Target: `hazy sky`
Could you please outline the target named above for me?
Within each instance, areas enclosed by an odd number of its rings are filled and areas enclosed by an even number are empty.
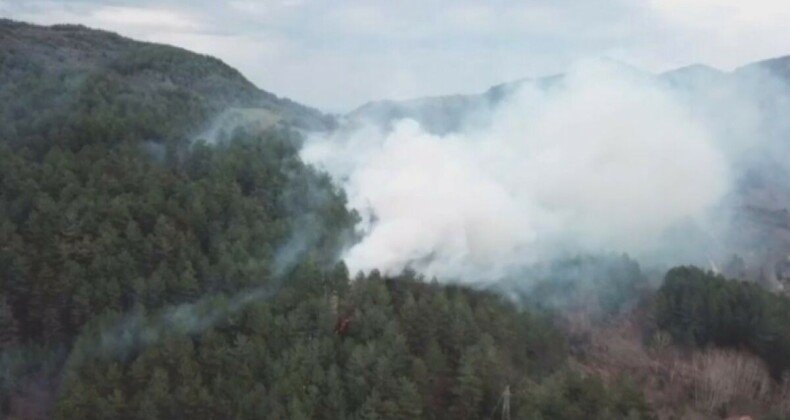
[[[172,44],[219,57],[239,70],[263,89],[330,111],[347,111],[371,99],[400,98],[439,94],[477,92],[502,81],[561,72],[576,60],[593,57],[610,57],[654,72],[699,62],[726,69],[763,58],[790,54],[790,39],[786,28],[790,18],[790,3],[782,0],[528,0],[517,1],[417,0],[91,0],[0,0],[0,16],[42,24],[75,23],[111,30],[138,39]]]

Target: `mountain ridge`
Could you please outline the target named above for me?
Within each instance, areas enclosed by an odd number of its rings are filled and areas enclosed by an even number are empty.
[[[427,131],[440,135],[459,130],[462,126],[461,122],[480,109],[495,106],[521,87],[532,82],[541,88],[557,85],[563,81],[564,73],[534,78],[523,78],[494,85],[482,92],[469,94],[427,96],[402,100],[390,100],[386,99],[369,101],[346,114],[346,118],[353,121],[367,120],[386,125],[400,118],[411,118],[419,122]],[[738,77],[753,71],[767,71],[779,78],[790,80],[790,55],[756,61],[745,64],[729,72],[701,63],[697,63],[650,75],[663,81],[673,84],[696,84],[714,79]]]
[[[187,138],[198,134],[208,127],[196,128],[231,108],[260,109],[274,116],[275,123],[308,130],[328,130],[334,126],[334,118],[316,110],[258,88],[239,72],[219,59],[176,47],[133,40],[111,32],[92,29],[79,25],[63,25],[41,26],[0,18],[0,119],[3,123],[0,136],[25,140],[25,133],[35,132],[41,125],[53,128],[70,123],[69,113],[78,107],[94,115],[103,112],[139,119],[135,114],[144,115],[148,124],[169,127],[151,134],[152,140],[159,141],[171,137]],[[33,114],[32,121],[20,121],[19,116]]]
[[[71,24],[38,25],[0,18],[0,69],[0,100],[7,105],[0,106],[0,116],[19,113],[10,103],[21,92],[12,87],[20,83],[19,74],[32,70],[41,73],[41,79],[51,76],[62,79],[55,83],[46,80],[36,80],[35,84],[53,85],[47,93],[57,90],[62,92],[35,104],[43,109],[74,106],[71,95],[76,94],[83,80],[108,71],[115,73],[125,85],[143,89],[143,93],[185,90],[196,94],[210,108],[203,118],[239,121],[237,114],[228,119],[221,114],[238,109],[240,114],[265,115],[268,124],[280,124],[310,131],[334,130],[339,119],[350,121],[368,120],[386,125],[398,119],[409,118],[417,120],[430,132],[444,134],[459,130],[469,119],[478,123],[480,118],[472,118],[477,111],[495,106],[525,84],[534,83],[541,87],[552,86],[562,82],[564,74],[518,79],[493,85],[480,93],[425,96],[402,100],[381,99],[367,102],[345,114],[333,115],[274,94],[256,86],[241,73],[218,58],[174,46],[131,39],[109,31]],[[734,77],[756,70],[766,70],[782,78],[790,79],[790,55],[750,62],[728,72],[700,63],[696,63],[653,75],[671,83],[720,77]],[[200,130],[180,135],[197,136],[212,130],[206,122]],[[181,78],[166,73],[181,69]],[[263,114],[249,113],[251,109],[264,110]],[[79,78],[73,72],[85,72]],[[189,74],[202,69],[203,74]],[[5,137],[13,137],[6,131]]]

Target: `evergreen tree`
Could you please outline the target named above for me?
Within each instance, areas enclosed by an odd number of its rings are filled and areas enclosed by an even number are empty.
[[[454,386],[452,391],[454,399],[451,411],[454,418],[461,419],[475,419],[480,417],[480,406],[483,396],[482,383],[479,378],[479,374],[475,366],[476,360],[473,352],[467,351],[461,358],[456,385]]]
[[[4,295],[0,294],[0,352],[7,351],[16,347],[18,343],[18,325],[9,303]]]

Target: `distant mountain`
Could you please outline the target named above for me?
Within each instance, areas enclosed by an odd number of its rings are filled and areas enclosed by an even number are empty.
[[[788,80],[790,80],[790,55],[758,61],[742,66],[736,69],[733,73],[735,75],[741,75],[753,71],[766,71],[772,74],[773,76]]]
[[[364,104],[345,116],[351,123],[368,121],[377,124],[387,125],[399,119],[408,118],[416,120],[428,131],[435,134],[445,134],[461,130],[469,124],[484,123],[489,116],[479,111],[493,108],[522,87],[528,85],[532,85],[542,88],[560,86],[564,78],[562,74],[538,78],[526,78],[493,86],[484,92],[476,94],[437,96],[398,101],[388,100],[374,101]],[[728,73],[703,64],[695,64],[658,74],[657,78],[672,85],[687,88],[704,89],[714,83],[737,80],[756,73],[768,72],[778,78],[790,80],[790,56],[750,63]]]
[[[406,118],[417,120],[427,131],[436,134],[445,134],[461,130],[466,126],[486,123],[490,117],[489,111],[524,85],[532,83],[545,87],[555,85],[563,79],[561,75],[532,79],[521,79],[496,85],[479,94],[451,95],[420,98],[402,101],[383,100],[370,102],[363,105],[346,115],[346,119],[352,123],[361,123],[366,122],[385,126],[395,121]]]
[[[256,110],[257,115],[266,114],[271,123],[312,130],[324,130],[333,127],[333,118],[313,109],[257,88],[237,71],[218,59],[174,47],[136,41],[108,32],[72,25],[41,26],[0,19],[0,136],[17,141],[35,141],[35,134],[45,130],[66,130],[75,123],[71,117],[75,112],[97,116],[113,114],[119,124],[148,125],[152,141],[173,137],[190,137],[207,128],[209,121],[219,114],[233,109]]]
[[[368,103],[353,111],[347,116],[350,121],[357,122],[367,122],[379,125],[387,125],[400,119],[413,119],[419,122],[427,130],[433,133],[442,134],[458,131],[466,124],[470,123],[470,117],[481,114],[477,111],[489,108],[497,102],[485,94],[478,95],[470,94],[468,95],[455,95],[421,98],[403,101],[382,100]]]
[[[694,64],[662,73],[658,77],[663,80],[668,82],[674,85],[687,87],[696,86],[701,84],[719,81],[726,77],[726,73],[709,66],[701,64]]]

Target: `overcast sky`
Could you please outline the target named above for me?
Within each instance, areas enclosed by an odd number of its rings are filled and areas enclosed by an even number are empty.
[[[176,45],[218,57],[238,69],[261,88],[328,111],[347,111],[369,100],[442,94],[477,92],[502,81],[560,73],[576,60],[595,57],[610,57],[654,72],[694,63],[704,63],[727,70],[747,62],[790,53],[790,33],[786,32],[790,16],[790,2],[779,0],[528,0],[517,1],[417,0],[93,0],[0,0],[0,16],[42,24],[75,23],[114,31],[133,38]]]

